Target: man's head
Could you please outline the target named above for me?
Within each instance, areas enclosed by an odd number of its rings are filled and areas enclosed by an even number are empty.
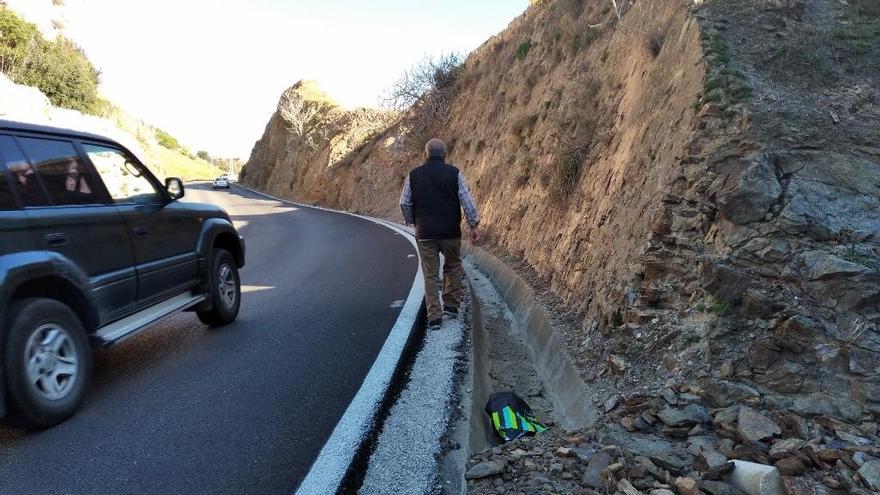
[[[441,139],[434,138],[427,142],[425,149],[426,157],[430,159],[433,158],[445,159],[447,155],[447,146]]]

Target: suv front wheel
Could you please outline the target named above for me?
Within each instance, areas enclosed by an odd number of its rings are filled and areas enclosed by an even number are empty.
[[[14,410],[25,426],[35,428],[46,428],[59,423],[72,416],[82,403],[86,393],[91,371],[91,354],[84,329],[77,315],[67,306],[53,299],[31,298],[16,302],[11,308],[4,348],[4,370],[7,386]]]
[[[212,303],[212,310],[200,311],[196,314],[202,322],[212,327],[219,327],[233,322],[237,317],[239,311],[241,297],[240,280],[237,265],[231,253],[223,249],[214,249],[208,284],[209,288],[208,295]]]

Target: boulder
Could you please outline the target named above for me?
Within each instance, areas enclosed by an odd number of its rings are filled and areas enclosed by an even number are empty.
[[[762,155],[743,159],[735,168],[740,169],[723,178],[716,196],[716,205],[723,216],[732,222],[739,224],[747,224],[763,220],[769,211],[771,206],[779,199],[782,191],[773,166]]]
[[[798,476],[804,473],[807,469],[807,467],[801,459],[797,457],[786,457],[776,462],[775,465],[783,476]]]
[[[880,460],[872,460],[862,465],[858,472],[859,474],[873,490],[880,491]]]
[[[599,452],[592,457],[582,476],[582,483],[593,488],[599,488],[603,485],[602,477],[602,473],[611,463],[611,457],[606,452]]]
[[[769,456],[775,456],[796,451],[800,449],[806,445],[807,441],[797,438],[788,438],[790,439],[785,439],[774,442],[769,452]]]
[[[880,168],[877,163],[863,157],[848,153],[834,153],[824,150],[820,152],[802,154],[798,159],[798,170],[792,175],[786,197],[785,206],[779,216],[784,229],[792,233],[806,234],[819,240],[826,240],[842,230],[850,230],[858,237],[874,236],[880,238],[880,197],[875,186],[880,180]]]
[[[698,483],[698,487],[704,492],[710,495],[744,495],[744,492],[725,482],[708,480],[700,480]]]
[[[697,487],[697,483],[694,479],[687,477],[680,477],[675,480],[675,485],[679,492],[683,495],[701,495],[700,489]]]
[[[704,423],[709,421],[709,416],[708,412],[705,408],[695,404],[691,404],[682,409],[667,407],[656,414],[667,426],[675,427],[686,426],[690,427],[697,424]]]
[[[477,464],[468,470],[465,476],[466,479],[479,479],[500,474],[504,471],[505,464],[499,461],[487,461]]]
[[[781,434],[781,430],[777,424],[762,414],[748,407],[741,407],[738,414],[736,432],[740,439],[744,442],[755,442],[769,438]]]
[[[852,277],[869,271],[869,268],[862,265],[844,260],[826,252],[817,250],[803,252],[798,258],[799,271],[807,281],[817,281]]]

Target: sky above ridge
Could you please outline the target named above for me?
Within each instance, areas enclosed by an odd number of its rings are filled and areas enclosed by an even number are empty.
[[[347,107],[377,106],[385,89],[406,69],[427,54],[470,51],[501,30],[528,6],[527,0],[452,0],[434,3],[408,0],[256,0],[240,1],[218,0],[84,0],[74,12],[69,12],[69,35],[78,42],[102,73],[102,92],[129,112],[172,133],[193,150],[207,149],[217,156],[247,156],[274,111],[281,92],[300,79],[313,79],[336,100]]]

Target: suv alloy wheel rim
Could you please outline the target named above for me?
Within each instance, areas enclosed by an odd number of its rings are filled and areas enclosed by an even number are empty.
[[[234,307],[236,299],[236,288],[235,277],[233,271],[228,264],[224,263],[219,267],[218,280],[218,285],[220,297],[225,307],[229,309]]]
[[[28,383],[37,394],[45,399],[58,400],[66,396],[74,386],[78,373],[78,357],[76,348],[67,330],[55,323],[42,325],[34,331],[28,340],[25,349],[25,361]]]

